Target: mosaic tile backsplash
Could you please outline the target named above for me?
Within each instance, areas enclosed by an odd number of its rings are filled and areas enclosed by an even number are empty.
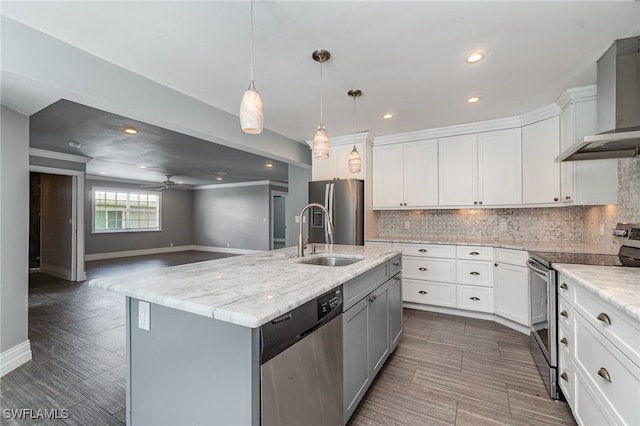
[[[618,249],[610,234],[617,222],[640,222],[640,156],[632,159],[620,159],[618,164],[619,172],[619,204],[611,206],[577,206],[554,208],[480,209],[392,211],[377,211],[378,227],[379,236],[444,239],[475,238],[502,240],[549,241],[570,242],[585,242],[593,244],[604,252],[612,252]],[[600,236],[600,224],[604,225],[604,236]],[[409,222],[409,229],[405,229],[405,222]]]

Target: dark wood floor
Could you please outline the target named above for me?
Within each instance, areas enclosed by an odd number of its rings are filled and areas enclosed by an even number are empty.
[[[492,322],[405,309],[405,335],[351,420],[350,425],[524,425],[575,424],[566,404],[549,400],[528,349],[528,337]],[[0,418],[1,424],[14,425],[52,424],[69,425],[123,425],[125,421],[125,338],[124,297],[88,287],[85,282],[73,283],[41,274],[30,274],[29,308],[29,333],[34,359],[3,377],[0,384],[0,406],[4,409],[68,409],[69,417],[65,420],[42,422]],[[203,252],[179,252],[161,255],[87,262],[88,279],[110,276],[227,256]]]

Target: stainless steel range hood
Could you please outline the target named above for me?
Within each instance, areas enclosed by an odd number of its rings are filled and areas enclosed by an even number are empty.
[[[625,39],[617,40],[597,62],[597,82],[598,134],[587,136],[571,146],[556,158],[555,162],[633,157],[640,154],[640,36]]]

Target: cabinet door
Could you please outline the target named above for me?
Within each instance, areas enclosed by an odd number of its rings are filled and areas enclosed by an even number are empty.
[[[522,132],[522,148],[523,204],[534,204],[560,202],[560,163],[555,163],[555,158],[560,152],[560,120],[557,116],[523,127]]]
[[[407,206],[416,207],[434,206],[438,204],[438,147],[437,140],[432,140],[413,142],[404,144],[404,200],[407,204]]]
[[[369,386],[371,381],[369,350],[370,317],[370,302],[367,297],[343,313],[343,338],[344,358],[343,362],[344,374],[344,399],[345,421],[352,415]]]
[[[562,152],[572,145],[575,141],[574,119],[575,111],[575,104],[570,104],[561,112],[560,119],[561,143],[561,152]],[[561,174],[561,201],[565,202],[573,200],[574,186],[574,162],[560,162]]]
[[[510,205],[522,203],[522,169],[521,132],[519,128],[510,130],[482,133],[478,135],[477,147],[478,153],[478,204],[489,205]]]
[[[389,295],[390,281],[388,281],[371,294],[370,311],[371,309],[370,318],[371,323],[370,328],[369,343],[372,377],[374,377],[383,365],[390,353],[389,307]]]
[[[331,155],[334,159],[335,165],[335,177],[339,179],[364,179],[364,152],[363,143],[357,143],[356,147],[362,159],[362,167],[360,172],[356,173],[351,173],[349,170],[349,158],[354,146],[353,144],[336,146],[331,148]]]
[[[470,206],[477,200],[476,196],[475,181],[477,174],[477,135],[466,135],[453,137],[441,138],[438,141],[439,205],[444,206]]]
[[[380,146],[373,148],[373,208],[386,208],[403,206],[404,202],[403,197],[403,147],[400,143],[395,145]]]
[[[495,269],[494,309],[496,314],[526,326],[529,326],[529,311],[528,268],[500,263]]]
[[[393,351],[397,345],[403,332],[403,308],[402,285],[402,279],[401,272],[390,280],[389,289],[389,316],[390,342],[391,350]]]

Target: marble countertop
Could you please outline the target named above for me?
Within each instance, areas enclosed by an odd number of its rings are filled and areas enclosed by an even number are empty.
[[[89,286],[160,305],[248,327],[255,328],[379,265],[399,254],[400,250],[382,247],[350,246],[317,244],[316,257],[332,253],[349,257],[363,257],[361,261],[346,266],[334,267],[301,264],[296,256],[296,247],[171,267],[152,271],[147,271],[114,278],[101,278],[90,281]],[[305,260],[315,256],[305,255]]]
[[[577,265],[579,264],[558,264],[554,263],[552,267],[577,283],[598,296],[605,301],[618,308],[637,321],[640,321],[640,268],[607,266]]]
[[[483,246],[530,251],[555,252],[587,253],[600,254],[616,254],[618,253],[604,251],[593,244],[589,244],[577,242],[540,241],[512,240],[503,240],[472,238],[460,238],[444,239],[424,237],[405,237],[401,236],[393,237],[374,236],[376,237],[366,238],[366,241],[377,242],[409,243],[432,244],[455,245],[462,245]]]

